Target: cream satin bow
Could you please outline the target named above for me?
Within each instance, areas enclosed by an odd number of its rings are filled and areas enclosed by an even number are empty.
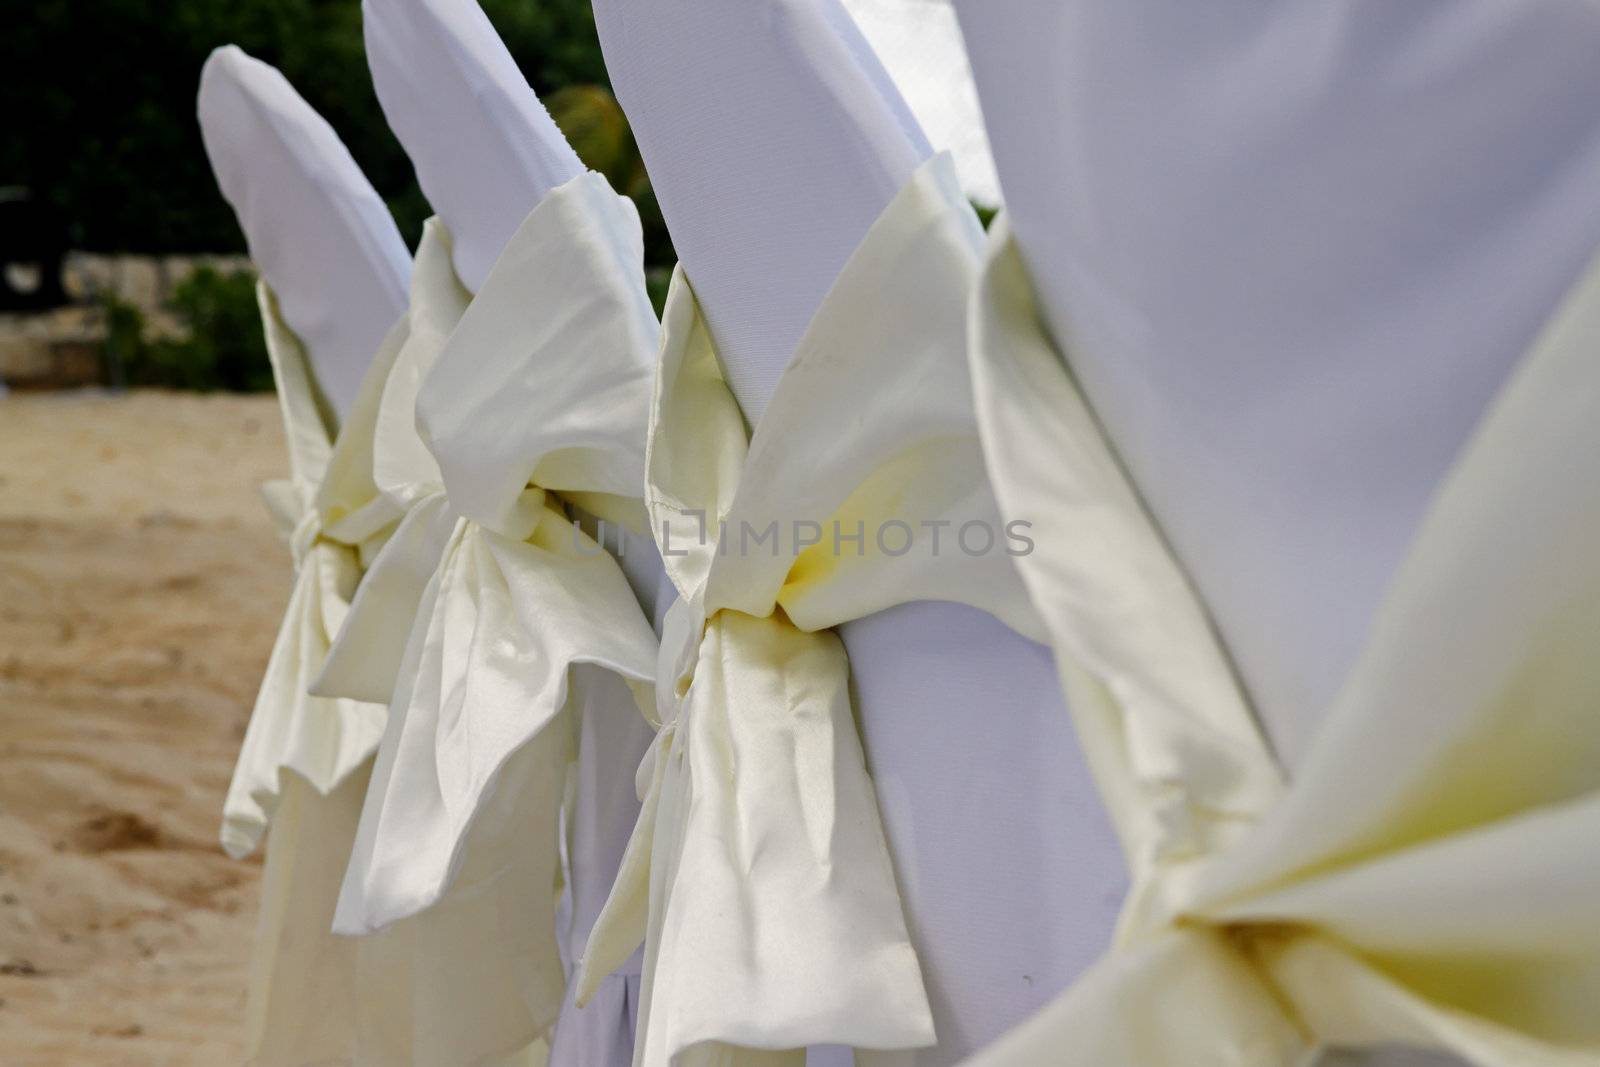
[[[878,219],[827,295],[753,434],[747,432],[686,277],[677,274],[668,300],[651,423],[647,499],[664,562],[680,597],[668,614],[656,675],[658,737],[639,774],[644,807],[611,897],[589,941],[580,981],[580,1000],[643,939],[646,944],[637,1064],[802,1062],[808,1043],[903,1049],[932,1042],[932,1022],[915,954],[909,940],[852,712],[845,651],[829,628],[916,598],[960,601],[990,611],[1020,630],[1043,635],[1003,551],[972,558],[954,547],[954,531],[973,521],[1001,528],[978,450],[963,351],[963,303],[981,234],[942,154],[919,171]],[[946,523],[945,554],[933,549],[923,523]],[[901,525],[922,537],[907,546]]]
[[[1581,285],[1505,388],[1441,490],[1312,752],[1287,792],[1191,591],[1145,517],[1061,358],[1040,331],[1025,271],[1001,219],[972,309],[972,373],[996,494],[1011,513],[1033,521],[1038,551],[1016,563],[1050,629],[1069,702],[1130,859],[1135,885],[1114,950],[1053,1004],[971,1062],[987,1065],[1063,1064],[1090,1067],[1292,1067],[1328,1046],[1415,1045],[1452,1052],[1489,1067],[1593,1067],[1600,1062],[1600,591],[1600,482],[1587,467],[1600,452],[1600,267]]]
[[[329,417],[321,408],[302,346],[280,317],[274,297],[264,282],[258,284],[258,298],[288,444],[291,477],[263,485],[263,498],[289,545],[296,573],[289,603],[271,654],[225,803],[221,836],[224,849],[237,859],[256,850],[282,793],[281,773],[293,770],[324,795],[332,791],[374,751],[383,728],[383,706],[352,700],[311,696],[307,691],[341,625],[365,561],[393,526],[399,512],[379,496],[360,458],[370,447],[379,391],[404,336],[403,327],[392,331],[377,354],[336,446],[330,442]]]
[[[528,217],[469,306],[449,266],[447,237],[436,222],[417,261],[413,311],[426,322],[425,343],[403,351],[384,396],[375,463],[380,485],[411,509],[364,579],[331,660],[345,650],[359,653],[351,679],[372,686],[390,676],[389,717],[335,920],[337,932],[370,932],[431,907],[443,897],[486,890],[516,867],[516,923],[535,929],[537,943],[525,962],[527,996],[545,1022],[553,1021],[566,985],[555,940],[559,813],[573,737],[567,709],[570,667],[594,663],[646,688],[657,650],[654,635],[615,559],[573,522],[571,508],[643,532],[643,452],[651,357],[658,330],[643,284],[640,227],[630,204],[592,172],[555,189]],[[399,646],[400,660],[376,673],[371,658]],[[331,664],[321,686],[340,676],[348,660]]]

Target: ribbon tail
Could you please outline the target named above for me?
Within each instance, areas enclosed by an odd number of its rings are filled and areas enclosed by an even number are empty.
[[[826,1043],[883,1049],[919,1047],[934,1041],[930,1008],[904,918],[848,695],[848,666],[842,646],[832,633],[804,633],[783,620],[722,612],[707,626],[693,683],[686,695],[659,791],[639,1040],[641,1067],[665,1067],[691,1047],[719,1062],[744,1062],[726,1047],[775,1051]]]
[[[225,851],[237,859],[252,853],[259,845],[282,795],[284,771],[295,771],[320,793],[329,793],[371,755],[383,730],[383,709],[378,706],[308,695],[306,690],[328,651],[327,631],[328,601],[339,597],[348,580],[353,582],[353,563],[347,550],[316,544],[299,571],[256,700],[224,806],[221,840]]]
[[[386,705],[391,700],[410,632],[426,587],[459,523],[443,494],[438,494],[420,501],[406,515],[362,579],[324,663],[310,690],[315,695],[343,697]]]

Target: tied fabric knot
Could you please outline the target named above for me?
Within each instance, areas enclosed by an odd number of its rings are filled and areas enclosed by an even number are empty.
[[[677,720],[679,709],[693,679],[707,625],[704,611],[691,598],[679,597],[668,609],[664,619],[657,662],[655,696],[656,717],[653,725],[660,727],[672,726]]]
[[[297,570],[301,566],[315,544],[323,538],[323,527],[320,514],[311,509],[307,509],[289,535],[289,545],[292,559]]]
[[[1600,482],[1586,476],[1529,478],[1527,472],[1572,471],[1572,457],[1600,453],[1600,375],[1592,353],[1600,331],[1600,262],[1589,271],[1519,365],[1441,486],[1316,741],[1286,786],[1193,591],[1149,520],[1061,355],[1042,331],[1025,269],[1002,218],[991,228],[989,257],[972,295],[970,360],[986,454],[998,499],[1034,520],[1037,551],[1015,562],[1049,631],[1065,691],[1098,784],[1122,839],[1134,882],[1112,950],[1036,1016],[968,1061],[981,1067],[1301,1067],[1327,1047],[1414,1046],[1446,1052],[1485,1067],[1598,1067],[1600,1059],[1600,777],[1600,656]]]

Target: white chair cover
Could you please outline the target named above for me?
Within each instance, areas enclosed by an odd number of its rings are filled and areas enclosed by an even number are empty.
[[[274,292],[284,321],[306,349],[320,387],[341,420],[353,403],[363,377],[386,332],[404,310],[411,259],[390,214],[330,125],[305,103],[279,71],[230,45],[214,50],[203,67],[197,108],[203,140],[223,195],[234,208],[255,263]]]
[[[1185,3],[1166,0],[958,0],[1014,232],[1051,328],[1150,508],[1204,597],[1283,760],[1294,769],[1365,640],[1374,613],[1441,479],[1516,360],[1600,243],[1600,113],[1592,105],[1600,89],[1600,8],[1554,0],[1396,4],[1373,0]]]
[[[865,749],[910,926],[933,1008],[938,1045],[901,1061],[944,1064],[996,1037],[1058,991],[1106,946],[1125,884],[1122,863],[1061,704],[1049,655],[979,610],[926,601],[902,606],[844,626]],[[893,88],[835,1],[717,0],[685,7],[628,0],[600,0],[595,13],[614,87],[631,121],[674,241],[746,419],[756,421],[796,345],[848,256],[928,151]]]
[[[463,285],[475,292],[526,215],[548,191],[581,174],[583,166],[528,85],[479,5],[465,0],[363,0],[364,36],[374,86],[387,121],[411,159],[424,195],[453,235],[453,265]]]

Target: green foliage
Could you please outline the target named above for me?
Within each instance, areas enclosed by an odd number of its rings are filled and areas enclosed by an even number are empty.
[[[548,111],[585,166],[606,176],[614,189],[634,200],[642,223],[646,262],[652,264],[672,264],[676,258],[664,220],[650,184],[643,160],[621,107],[608,89],[597,85],[576,85],[555,91],[543,99]]]
[[[211,49],[229,42],[278,67],[338,132],[414,243],[427,210],[410,165],[382,118],[366,66],[359,0],[186,0],[175,4],[143,0],[99,0],[89,5],[62,0],[7,4],[0,46],[0,185],[23,184],[60,210],[73,227],[75,247],[106,251],[177,252],[242,250],[242,239],[231,212],[217,192],[195,122],[194,100],[201,66]],[[608,85],[588,0],[482,0],[483,6],[534,88],[543,95],[572,84]]]
[[[664,311],[666,300],[670,287],[672,268],[664,266],[654,266],[646,269],[646,289],[657,316],[660,317]]]
[[[177,286],[168,305],[183,326],[182,337],[147,340],[145,320],[138,309],[113,297],[107,301],[108,357],[126,385],[211,391],[220,390],[242,392],[271,390],[274,385],[257,307],[254,276],[246,271],[225,273],[203,266]]]

